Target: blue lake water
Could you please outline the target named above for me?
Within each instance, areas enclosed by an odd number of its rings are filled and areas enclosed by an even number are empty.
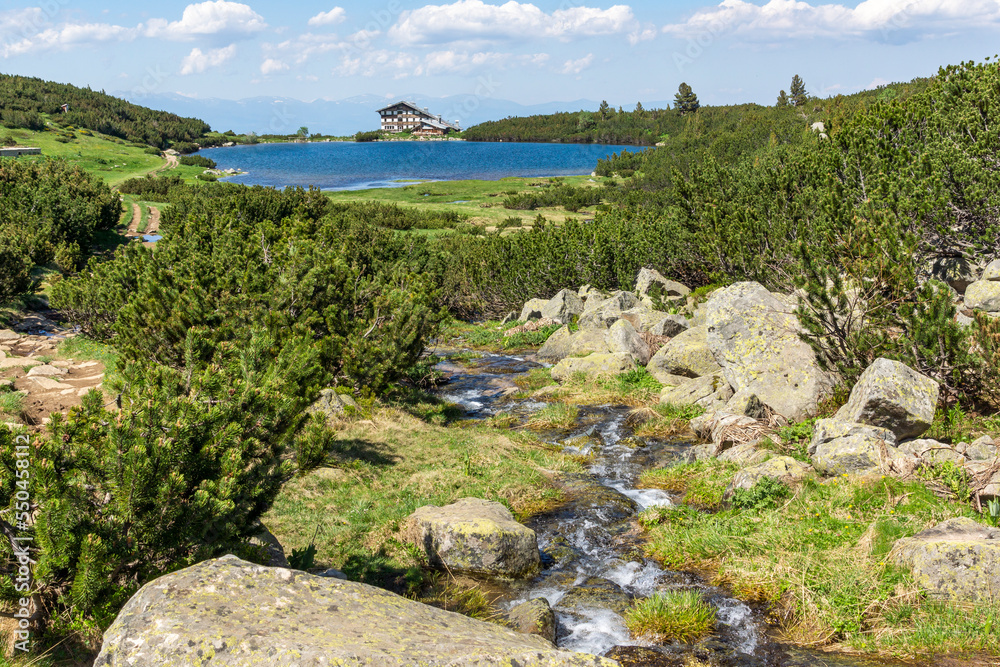
[[[205,149],[198,153],[215,161],[220,169],[236,168],[247,173],[227,178],[229,182],[280,187],[313,185],[324,189],[335,190],[401,186],[400,180],[455,180],[472,179],[495,180],[510,176],[560,176],[592,173],[599,159],[624,150],[643,150],[637,147],[595,144],[494,143],[453,141],[400,141],[363,143],[337,142],[267,144]]]

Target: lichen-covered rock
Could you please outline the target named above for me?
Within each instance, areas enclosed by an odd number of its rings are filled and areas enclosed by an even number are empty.
[[[580,317],[578,322],[581,329],[594,328],[600,328],[607,329],[616,321],[621,318],[624,312],[637,306],[639,302],[634,293],[619,291],[605,299],[599,300],[591,298],[586,301],[584,313]]]
[[[989,312],[996,312],[1000,311],[1000,283],[996,280],[982,280],[971,284],[966,288],[965,295],[965,307],[972,309],[981,310]]]
[[[681,375],[693,378],[710,375],[720,370],[720,366],[716,361],[708,344],[708,330],[704,327],[692,327],[678,334],[661,348],[649,361],[646,369],[653,375],[662,374]]]
[[[897,361],[879,358],[864,371],[852,391],[848,401],[835,415],[835,420],[857,422],[882,427],[894,432],[898,440],[917,437],[928,429],[933,419],[938,399],[939,387],[937,382]]]
[[[962,452],[969,460],[978,461],[995,459],[1000,455],[1000,451],[991,437],[986,435],[975,440],[962,448]]]
[[[617,321],[608,329],[605,339],[608,347],[613,354],[626,354],[632,357],[638,365],[644,366],[650,362],[650,350],[648,345],[629,321],[622,319]]]
[[[759,463],[765,460],[771,454],[757,448],[756,442],[747,442],[727,449],[717,456],[718,460],[728,462],[734,463],[742,467],[751,466]]]
[[[631,600],[628,594],[617,584],[609,580],[597,577],[588,577],[584,582],[570,589],[558,602],[556,608],[562,610],[575,610],[599,607],[609,609],[622,616],[631,605]]]
[[[506,577],[528,576],[539,569],[540,559],[534,531],[515,521],[509,510],[499,503],[475,498],[464,498],[443,508],[431,505],[421,507],[408,517],[403,531],[407,540],[422,550],[432,566],[440,568],[445,567],[450,571]]]
[[[841,421],[837,419],[819,419],[814,423],[813,436],[808,449],[809,456],[814,455],[818,446],[842,438],[858,435],[862,435],[884,441],[887,446],[895,446],[896,442],[895,434],[890,430],[860,423]]]
[[[568,357],[563,359],[551,369],[551,376],[560,383],[572,378],[575,373],[581,373],[589,378],[604,377],[611,377],[634,369],[636,365],[632,357],[626,354],[591,354],[584,357]]]
[[[1000,281],[1000,259],[989,262],[984,268],[980,279],[985,281],[987,280]]]
[[[580,298],[585,301],[592,297],[596,297],[601,300],[605,299],[605,294],[601,291],[588,284],[581,286],[577,293]]]
[[[683,384],[672,387],[668,386],[661,391],[660,398],[661,404],[669,404],[677,406],[692,405],[698,405],[709,411],[716,411],[723,407],[732,396],[732,390],[720,371],[714,374],[689,380]]]
[[[654,372],[649,373],[661,384],[667,387],[675,387],[692,381],[693,379],[685,376],[675,375],[667,373],[657,372],[654,368]]]
[[[639,271],[636,283],[636,293],[642,297],[649,296],[653,285],[658,285],[660,289],[660,297],[666,300],[672,300],[685,297],[690,293],[690,289],[680,283],[668,279],[654,269],[644,268]]]
[[[894,561],[912,569],[915,582],[931,595],[945,599],[970,602],[977,601],[993,602],[1000,587],[1000,529],[990,528],[964,516],[943,522],[910,538],[898,539],[891,553]]]
[[[961,465],[966,462],[966,456],[950,445],[931,439],[915,439],[898,444],[897,450],[905,454],[909,454],[927,464],[949,462]]]
[[[338,393],[334,388],[327,388],[320,391],[318,398],[308,409],[309,412],[319,412],[326,416],[327,420],[335,419],[349,409],[357,409],[357,404],[351,395]]]
[[[685,331],[691,327],[691,320],[689,320],[682,315],[673,314],[669,314],[653,326],[648,330],[654,335],[661,336],[674,337]]]
[[[706,304],[707,343],[716,362],[723,368],[726,378],[735,391],[749,390],[778,413],[792,420],[802,420],[814,412],[819,401],[827,395],[833,384],[831,376],[820,368],[812,348],[799,337],[800,325],[797,319],[782,302],[757,282],[742,282],[714,292]]]
[[[640,305],[622,312],[621,319],[627,320],[637,331],[644,332],[651,332],[658,325],[667,318],[671,317],[668,313],[661,311],[655,310],[641,303]]]
[[[557,322],[564,324],[569,324],[573,318],[582,314],[584,310],[584,301],[573,291],[564,289],[559,292],[542,307],[541,312],[541,318],[550,318]]]
[[[318,665],[380,665],[386,667],[414,665],[462,667],[541,666],[614,666],[618,663],[587,654],[558,651],[546,640],[422,604],[366,584],[316,576],[288,569],[263,567],[228,556],[171,573],[146,584],[129,600],[106,633],[95,667],[183,667],[206,664],[228,667]]]
[[[811,457],[814,468],[825,475],[837,475],[847,473],[862,473],[880,467],[883,457],[883,450],[886,446],[884,439],[865,433],[858,433],[817,444]]]
[[[555,642],[555,631],[556,625],[555,616],[546,598],[535,598],[512,607],[507,613],[507,619],[512,628],[521,633],[539,636],[553,643]]]
[[[737,473],[727,491],[727,495],[737,489],[749,489],[759,480],[765,477],[775,479],[789,485],[795,484],[809,477],[814,471],[812,467],[788,456],[775,456],[769,459],[746,468]]]
[[[568,326],[564,326],[552,333],[536,354],[537,358],[545,361],[556,362],[572,354],[573,336],[575,335],[570,331]]]
[[[534,298],[536,299],[531,299],[525,303],[519,316],[518,320],[522,322],[527,322],[534,319],[540,319],[542,316],[542,310],[548,302],[544,299]]]
[[[968,286],[976,281],[976,272],[970,262],[963,257],[940,257],[932,264],[930,273],[932,277],[947,284],[960,294],[964,294]]]
[[[604,354],[612,353],[606,341],[607,331],[602,329],[587,329],[571,333],[568,327],[563,327],[553,333],[550,337],[536,354],[539,359],[553,363],[574,355],[584,355],[593,353]]]

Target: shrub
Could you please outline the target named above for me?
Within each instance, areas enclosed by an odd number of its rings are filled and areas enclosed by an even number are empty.
[[[704,601],[700,592],[694,590],[661,592],[642,600],[625,613],[625,623],[631,633],[636,636],[647,637],[658,643],[664,643],[676,641],[692,643],[710,634],[714,629],[716,621],[716,609]]]
[[[179,175],[173,174],[169,175],[153,176],[149,174],[142,177],[132,178],[123,181],[119,186],[119,191],[125,194],[132,194],[154,201],[167,201],[172,188],[184,188],[184,181]]]
[[[753,512],[759,512],[777,507],[781,501],[788,497],[790,490],[786,484],[769,477],[762,477],[755,482],[753,486],[748,489],[736,489],[730,499],[732,507]]]
[[[217,165],[215,161],[203,156],[197,155],[183,155],[179,160],[179,164],[187,166],[195,166],[207,169],[215,169]]]

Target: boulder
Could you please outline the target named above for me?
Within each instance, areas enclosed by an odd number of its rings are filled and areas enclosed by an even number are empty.
[[[976,461],[996,459],[1000,451],[990,436],[986,435],[975,440],[962,449],[962,453],[970,460]]]
[[[269,530],[265,525],[259,524],[257,534],[250,539],[250,544],[262,548],[266,553],[268,560],[268,565],[274,567],[290,567],[283,547],[279,541]]]
[[[509,311],[500,322],[501,326],[517,321],[518,313],[515,311]]]
[[[555,642],[555,616],[546,598],[535,598],[512,607],[507,613],[507,619],[512,628],[520,633],[539,636],[553,643]]]
[[[967,458],[953,446],[931,439],[917,439],[907,441],[898,445],[897,450],[905,454],[913,456],[925,464],[949,462],[964,466]]]
[[[744,281],[713,293],[706,306],[707,342],[716,362],[722,367],[726,378],[735,391],[750,390],[778,413],[793,421],[805,419],[814,412],[819,401],[827,395],[833,384],[831,376],[820,368],[812,348],[799,337],[800,324],[783,303],[758,283]]]
[[[883,448],[887,446],[883,439],[866,433],[859,433],[830,440],[817,445],[811,457],[814,468],[825,475],[835,475],[866,472],[879,467],[883,459]]]
[[[649,296],[653,285],[658,285],[660,289],[660,297],[664,300],[673,300],[685,297],[690,293],[690,289],[680,283],[668,279],[654,269],[644,268],[639,271],[636,283],[636,293],[643,297]]]
[[[622,319],[617,321],[608,329],[605,339],[608,347],[612,354],[626,354],[632,357],[637,365],[646,366],[650,360],[650,351],[649,346],[632,325],[626,320]]]
[[[557,609],[571,611],[598,607],[609,609],[620,615],[624,614],[631,606],[631,600],[628,594],[617,584],[609,580],[597,577],[588,577],[582,583],[571,588],[557,603]]]
[[[536,354],[537,358],[546,361],[556,362],[572,354],[574,333],[571,333],[568,326],[564,326],[552,333]]]
[[[732,396],[732,390],[720,371],[714,374],[689,380],[683,384],[673,387],[666,387],[661,391],[660,398],[661,404],[669,404],[677,406],[690,405],[699,405],[709,411],[715,411],[721,409]]]
[[[602,300],[605,298],[605,294],[589,285],[581,286],[577,293],[580,298],[585,301],[592,297],[596,297]]]
[[[661,374],[681,375],[693,378],[710,375],[720,370],[720,366],[716,361],[708,344],[708,330],[704,327],[694,327],[681,332],[664,345],[650,360],[646,369],[655,376]]]
[[[533,319],[540,319],[542,316],[542,310],[548,302],[547,300],[534,298],[536,299],[531,299],[525,303],[518,318],[519,321],[526,322]]]
[[[717,457],[719,461],[731,462],[743,467],[756,465],[767,459],[770,453],[757,448],[756,442],[749,442],[737,445],[725,450]]]
[[[707,440],[710,436],[711,431],[711,427],[717,413],[711,411],[707,411],[701,415],[690,420],[689,427],[699,438]]]
[[[989,312],[996,312],[1000,311],[1000,283],[996,280],[982,280],[973,283],[966,288],[965,295],[965,307],[969,309],[974,309]]]
[[[551,376],[560,383],[569,379],[576,373],[582,373],[589,378],[614,376],[627,371],[633,370],[636,366],[635,362],[631,356],[626,354],[602,354],[598,353],[582,357],[568,357],[563,359],[551,369]]]
[[[618,291],[605,299],[599,300],[592,298],[587,300],[584,312],[579,319],[580,328],[600,328],[607,329],[616,321],[622,317],[622,313],[637,306],[639,302],[635,295],[629,292]]]
[[[939,383],[896,361],[879,358],[863,372],[851,393],[848,402],[835,414],[835,420],[858,422],[892,430],[898,440],[917,437],[929,428],[934,416],[939,392]]]
[[[983,270],[980,280],[985,281],[1000,281],[1000,259],[989,262]]]
[[[915,582],[932,596],[949,600],[994,602],[1000,587],[1000,529],[990,528],[964,516],[943,522],[912,537],[897,540],[890,555],[897,564],[912,568]]]
[[[808,455],[813,456],[819,446],[841,438],[861,435],[883,441],[888,446],[895,446],[896,442],[895,434],[891,430],[854,422],[846,422],[835,419],[817,419],[814,425],[812,439],[808,448]]]
[[[815,472],[812,467],[788,456],[775,456],[769,459],[746,468],[737,473],[727,491],[727,495],[737,489],[749,489],[759,480],[766,477],[775,479],[789,485],[797,484]]]
[[[550,318],[559,323],[564,324],[569,324],[574,318],[582,314],[584,310],[584,301],[573,291],[564,289],[559,292],[542,307],[541,312],[541,318]]]
[[[68,373],[67,369],[57,367],[50,365],[40,365],[29,369],[27,375],[30,377],[52,377],[64,375]]]
[[[351,395],[338,393],[335,388],[327,388],[320,391],[318,398],[308,409],[309,412],[319,412],[325,415],[328,420],[333,419],[341,415],[348,409],[357,410],[357,404]]]
[[[940,257],[933,262],[930,272],[931,277],[947,284],[960,294],[964,294],[968,286],[976,281],[976,272],[973,266],[963,257]]]
[[[458,572],[506,577],[521,577],[535,573],[541,564],[534,531],[515,521],[509,510],[499,503],[475,498],[464,498],[443,508],[431,505],[421,507],[408,517],[403,531],[406,539],[423,551],[432,566]]]
[[[691,381],[693,379],[685,376],[676,375],[665,373],[657,373],[652,375],[660,384],[666,387],[676,387]]]
[[[668,313],[652,309],[644,305],[639,305],[621,313],[621,319],[627,320],[637,331],[650,332],[664,320],[670,316]]]
[[[412,601],[385,590],[360,583],[315,576],[294,570],[259,566],[228,555],[175,572],[147,583],[129,600],[106,633],[95,666],[160,667],[166,665],[199,665],[207,663],[223,666],[363,665],[400,666],[415,664],[456,667],[517,665],[532,666],[613,666],[618,664],[595,656],[556,650],[547,640]]]
[[[5,342],[10,342],[18,340],[21,338],[21,334],[15,332],[9,329],[0,329],[0,341]]]
[[[674,337],[691,327],[691,321],[686,318],[682,315],[673,314],[669,314],[648,330],[654,335],[661,336]]]

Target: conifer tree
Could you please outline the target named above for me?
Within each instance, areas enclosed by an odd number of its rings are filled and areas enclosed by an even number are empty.
[[[645,111],[640,100],[637,104],[635,108],[635,114],[637,118],[641,118],[645,115]]]
[[[683,115],[690,112],[695,112],[700,106],[699,100],[691,87],[686,83],[681,83],[675,96],[674,107]]]
[[[804,83],[797,73],[793,77],[790,88],[790,94],[792,102],[795,107],[802,107],[806,102],[808,93],[807,92]]]
[[[789,103],[789,99],[787,95],[785,90],[781,90],[777,98],[776,106],[780,108],[788,107]]]
[[[606,121],[611,116],[612,111],[608,104],[606,100],[602,100],[598,112],[602,121]]]

